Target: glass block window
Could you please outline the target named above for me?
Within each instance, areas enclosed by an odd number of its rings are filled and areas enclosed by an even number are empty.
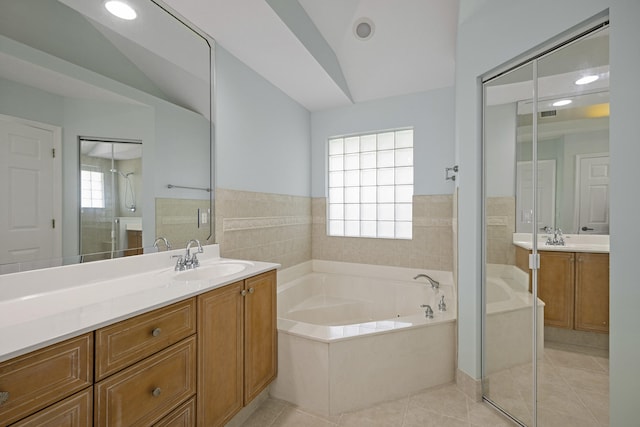
[[[81,170],[81,208],[105,208],[104,178],[104,173],[100,172],[85,170]]]
[[[413,129],[399,130],[332,138],[328,142],[328,236],[340,236],[403,239],[412,239],[413,155]]]

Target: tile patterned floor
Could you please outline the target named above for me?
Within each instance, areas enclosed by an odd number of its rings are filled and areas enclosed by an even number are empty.
[[[266,400],[243,425],[243,427],[440,427],[485,427],[512,426],[512,423],[486,404],[474,402],[461,392],[454,384],[430,389],[398,400],[378,404],[368,408],[335,416],[325,417],[310,413],[287,402],[271,398]],[[585,348],[547,343],[543,360],[540,365],[538,426],[608,426],[608,357],[605,351],[589,350]],[[492,378],[492,391],[526,418],[531,416],[531,392],[522,384],[527,378],[531,378],[530,367],[517,367]]]
[[[608,351],[548,342],[545,345],[544,356],[538,366],[538,426],[557,427],[585,426],[603,427],[609,425],[609,380]],[[531,365],[524,365],[490,375],[490,395],[493,401],[527,424],[531,423],[532,416]]]

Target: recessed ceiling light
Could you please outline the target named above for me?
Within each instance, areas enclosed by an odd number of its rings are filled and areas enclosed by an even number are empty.
[[[572,103],[572,100],[566,99],[562,100],[560,100],[553,103],[552,106],[557,107],[564,106]]]
[[[128,4],[122,1],[116,0],[110,0],[105,2],[105,7],[110,13],[119,18],[126,20],[132,20],[136,18],[137,14],[135,10]]]
[[[363,41],[368,40],[373,36],[375,30],[375,26],[373,22],[368,18],[363,17],[355,21],[353,28],[354,34],[356,38]]]
[[[575,82],[576,85],[583,85],[588,84],[594,82],[599,79],[599,76],[597,75],[587,75],[581,78],[576,81]]]

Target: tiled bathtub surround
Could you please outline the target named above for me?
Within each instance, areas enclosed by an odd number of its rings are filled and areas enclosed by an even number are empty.
[[[313,231],[312,240],[313,244],[312,251],[314,259],[370,264],[452,271],[453,267],[453,231],[452,227],[453,205],[453,196],[449,195],[413,196],[413,238],[409,240],[400,240],[344,237],[328,237],[326,231],[326,198],[312,198]]]
[[[451,272],[315,260],[305,264],[312,269],[304,271],[302,266],[280,271],[278,278],[278,377],[271,387],[271,395],[293,403],[319,414],[333,415],[403,396],[422,389],[451,382],[454,378],[456,301]],[[437,291],[410,278],[424,271],[442,284]],[[421,304],[430,304],[434,310],[433,318],[426,319]],[[437,305],[440,298],[446,299],[447,311],[439,311]],[[290,269],[303,276],[293,278]]]
[[[280,263],[284,269],[311,259],[311,207],[310,198],[306,197],[242,191],[217,188],[215,200],[216,241],[220,244],[222,256],[228,258],[247,259]]]
[[[498,264],[515,265],[515,248],[513,245],[513,234],[515,231],[515,197],[488,197],[486,203],[487,243],[487,263],[494,264]]]

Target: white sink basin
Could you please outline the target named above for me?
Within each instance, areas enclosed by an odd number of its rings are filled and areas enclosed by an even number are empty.
[[[250,264],[237,262],[229,262],[227,263],[219,263],[201,266],[194,269],[175,273],[173,280],[178,281],[192,281],[209,280],[231,275],[244,271]]]

